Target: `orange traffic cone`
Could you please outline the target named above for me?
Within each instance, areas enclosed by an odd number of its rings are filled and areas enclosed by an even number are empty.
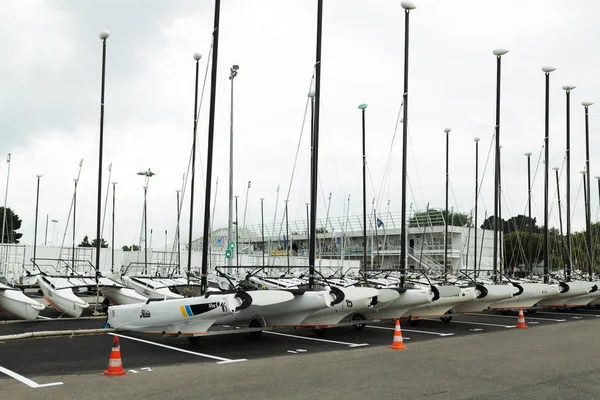
[[[517,328],[528,328],[528,326],[526,324],[523,311],[521,306],[518,316],[518,321],[516,327]]]
[[[109,376],[121,376],[126,374],[122,367],[121,355],[120,351],[119,338],[118,336],[114,336],[112,348],[110,356],[107,370],[104,371],[104,375]]]
[[[400,327],[400,321],[396,320],[395,328],[394,332],[393,343],[390,348],[396,350],[407,350],[403,342],[403,339]]]

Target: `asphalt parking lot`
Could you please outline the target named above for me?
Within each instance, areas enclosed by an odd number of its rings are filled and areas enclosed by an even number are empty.
[[[186,338],[125,332],[116,334],[120,339],[123,367],[136,373],[161,366],[194,363],[211,363],[220,364],[236,362],[250,363],[254,360],[279,356],[300,357],[304,355],[339,350],[352,351],[358,348],[390,346],[392,342],[394,331],[394,320],[368,324],[360,331],[350,327],[329,328],[320,334],[309,328],[295,329],[290,328],[264,332],[257,338],[245,333],[201,337],[194,345]],[[0,344],[0,367],[25,377],[94,373],[101,372],[106,368],[114,335],[104,334],[6,341]],[[514,330],[517,322],[517,312],[505,315],[495,311],[475,314],[455,315],[449,323],[445,323],[436,318],[421,319],[416,327],[404,318],[401,322],[403,338],[407,347],[416,342],[441,340],[468,335],[483,335],[493,332]],[[4,335],[32,331],[101,329],[105,320],[87,315],[87,319],[76,320],[67,318],[53,319],[52,311],[44,312],[46,320],[23,323],[0,323],[0,333]],[[529,329],[534,330],[539,326],[555,324],[568,324],[572,322],[600,318],[600,309],[591,308],[572,311],[540,310],[534,314],[526,313],[526,321]],[[0,379],[15,379],[5,373],[0,375]]]

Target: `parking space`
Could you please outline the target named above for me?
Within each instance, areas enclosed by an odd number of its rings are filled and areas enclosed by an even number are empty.
[[[188,338],[126,332],[117,334],[120,339],[123,367],[134,374],[146,371],[159,373],[162,366],[181,364],[201,363],[226,364],[234,362],[250,363],[254,360],[280,356],[300,357],[305,354],[334,351],[354,351],[355,349],[391,345],[395,326],[393,320],[367,324],[362,330],[350,326],[329,328],[322,330],[288,328],[262,332],[258,338],[248,333],[241,333],[225,335],[201,336],[194,345]],[[100,374],[106,369],[114,335],[110,334],[64,337],[9,341],[0,344],[0,379],[17,379],[33,387],[42,388],[54,382],[37,383],[28,378],[61,375]],[[443,322],[438,318],[425,318],[410,322],[406,319],[401,320],[402,333],[410,350],[410,343],[433,340],[450,340],[454,337],[485,334],[491,332],[505,332],[508,336],[517,323],[518,312],[511,312],[508,316],[496,311],[453,315],[449,322]],[[538,326],[589,320],[600,318],[600,309],[592,308],[570,311],[545,309],[525,314],[527,325],[534,329]],[[15,333],[26,330],[90,329],[102,327],[102,319],[74,320],[64,320],[0,325],[2,334]]]

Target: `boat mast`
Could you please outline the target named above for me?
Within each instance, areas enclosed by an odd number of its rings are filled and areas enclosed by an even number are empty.
[[[217,73],[218,49],[219,26],[220,6],[220,0],[215,0],[214,28],[213,33],[213,48],[211,72],[211,90],[209,119],[208,142],[207,155],[206,188],[205,207],[202,256],[201,285],[201,292],[205,293],[207,286],[207,270],[208,248],[208,240],[210,220],[211,178],[212,180],[212,165],[214,138],[215,102],[216,95]]]
[[[408,106],[408,77],[409,33],[409,19],[410,11],[417,7],[409,1],[402,1],[401,5],[405,12],[405,37],[404,62],[403,119],[402,118],[403,126],[402,159],[402,177],[401,210],[401,245],[400,264],[401,278],[400,285],[404,287],[406,271],[406,244],[407,236],[406,227],[407,223],[406,218],[406,208],[407,162]]]
[[[318,159],[319,131],[320,92],[321,62],[322,17],[323,9],[323,0],[318,0],[317,23],[317,40],[315,70],[314,125],[311,167],[311,174],[310,226],[309,249],[309,288],[314,289],[315,267],[316,233],[317,196]]]

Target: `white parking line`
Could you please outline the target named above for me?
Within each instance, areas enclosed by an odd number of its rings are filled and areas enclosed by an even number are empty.
[[[63,382],[56,382],[44,384],[39,384],[15,372],[0,366],[0,372],[1,372],[27,385],[32,388],[37,388],[48,387],[52,386],[63,385]]]
[[[505,318],[509,318],[513,319],[517,318],[514,316],[507,316],[503,315],[487,314],[467,313],[464,315],[479,316]],[[528,316],[524,318],[527,320],[539,320],[548,321],[561,322],[565,322],[568,320],[564,319],[558,319],[542,318],[530,317]]]
[[[600,318],[600,315],[596,314],[586,314],[572,313],[552,312],[543,312],[539,311],[536,313],[541,314],[548,314],[567,315],[572,316],[589,317],[593,317]]]
[[[449,322],[451,323],[466,324],[473,325],[490,326],[494,327],[513,328],[516,326],[512,325],[504,325],[485,323],[475,322],[457,321],[453,320]],[[427,318],[426,320],[437,321],[439,321],[435,319],[431,319]]]
[[[301,339],[308,340],[323,342],[335,344],[346,345],[349,347],[358,347],[367,346],[370,344],[366,343],[358,344],[331,340],[302,336],[270,331],[263,331],[264,334],[269,334],[289,337]]]
[[[406,329],[402,329],[402,331],[417,333],[421,333],[426,334],[435,335],[443,337],[448,336],[453,336],[456,334],[454,333],[442,333],[425,331]],[[371,325],[367,325],[367,327],[371,328],[387,330],[392,330],[393,332],[396,328],[387,327],[375,326]]]
[[[152,345],[184,353],[211,359],[218,360],[217,364],[221,364],[230,363],[236,362],[247,361],[247,359],[240,359],[234,360],[225,358],[192,351],[187,350],[154,342],[146,340],[114,333],[106,333],[109,335],[118,336],[118,337]]]

